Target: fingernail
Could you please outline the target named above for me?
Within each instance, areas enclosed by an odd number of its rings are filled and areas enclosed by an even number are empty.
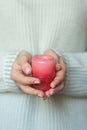
[[[38,94],[38,96],[42,98],[44,96],[42,94]]]
[[[48,93],[46,93],[47,97],[50,97],[50,94]]]
[[[56,87],[55,86],[52,82],[51,87],[52,88]]]
[[[30,72],[30,71],[29,67],[26,67],[26,73],[29,74]]]
[[[48,99],[50,96],[50,94],[47,94]]]
[[[35,80],[34,83],[36,84],[40,83],[40,80]]]
[[[55,93],[52,91],[51,90],[50,95],[53,95]]]

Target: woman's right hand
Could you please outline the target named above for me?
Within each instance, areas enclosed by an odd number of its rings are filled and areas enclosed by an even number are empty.
[[[33,95],[38,96],[43,98],[44,96],[44,92],[36,89],[32,87],[32,85],[38,83],[36,84],[40,83],[40,80],[36,78],[32,77],[31,72],[31,63],[32,55],[30,53],[26,52],[21,52],[17,57],[12,66],[11,77],[12,80],[15,81],[16,84],[24,93]]]

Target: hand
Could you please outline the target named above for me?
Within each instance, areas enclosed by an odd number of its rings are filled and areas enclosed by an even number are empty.
[[[41,97],[45,96],[43,95],[45,94],[41,91],[33,88],[32,86],[35,82],[35,84],[38,83],[36,84],[40,83],[40,80],[31,76],[31,58],[32,58],[31,54],[30,54],[27,52],[21,52],[17,57],[12,66],[11,77],[11,79],[15,81],[16,84],[24,93],[29,94],[35,95]]]
[[[54,51],[50,49],[48,51],[47,49],[44,53],[44,54],[53,56],[56,60],[56,75],[54,79],[51,83],[51,85],[50,83],[51,89],[49,89],[49,90],[45,92],[46,97],[44,98],[46,98],[50,96],[63,90],[64,88],[64,82],[66,71],[66,66],[61,56],[60,56]]]

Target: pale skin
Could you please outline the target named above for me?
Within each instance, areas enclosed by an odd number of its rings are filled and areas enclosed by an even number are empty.
[[[52,95],[60,92],[64,89],[64,82],[66,71],[66,66],[63,60],[63,58],[58,55],[54,50],[50,49],[47,50],[43,53],[47,55],[51,55],[55,58],[56,62],[56,74],[54,79],[51,83],[50,85],[51,87],[48,91],[44,92],[40,90],[33,88],[32,85],[37,83],[38,85],[40,82],[40,80],[38,78],[32,77],[31,72],[32,71],[31,64],[32,55],[30,53],[26,52],[21,52],[17,57],[14,62],[12,66],[11,74],[11,78],[22,91],[27,94],[32,95],[38,96],[42,98],[42,99],[46,99]]]

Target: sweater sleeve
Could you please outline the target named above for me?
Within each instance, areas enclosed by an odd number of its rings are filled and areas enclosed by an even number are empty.
[[[87,59],[86,61],[87,57],[87,53],[64,53],[62,54],[65,62],[67,66],[67,71],[65,79],[65,87],[63,91],[64,94],[74,96],[87,96]],[[10,76],[12,65],[18,53],[19,52],[13,52],[15,53],[9,52],[11,53],[0,53],[0,92],[21,92],[19,88],[16,86],[15,82],[10,79]]]
[[[87,96],[87,53],[85,52],[81,53],[63,53],[63,57],[67,67],[67,71],[65,79],[65,87],[63,93],[67,95],[76,96]]]
[[[15,82],[11,80],[10,76],[12,65],[18,53],[19,52],[13,52],[15,53],[12,52],[8,53],[4,53],[0,52],[0,92],[20,92],[19,88],[16,86]]]

